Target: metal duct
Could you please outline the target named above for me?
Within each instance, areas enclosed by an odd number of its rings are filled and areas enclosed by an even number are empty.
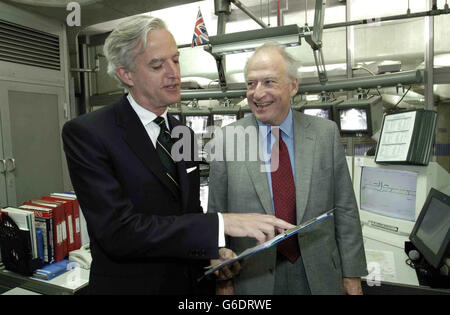
[[[56,70],[60,71],[60,48],[58,36],[2,20],[0,20],[0,60],[50,69]]]
[[[390,74],[380,75],[368,77],[354,78],[343,80],[329,81],[324,85],[318,83],[300,84],[299,87],[298,94],[309,93],[316,93],[334,91],[354,90],[359,88],[363,89],[395,86],[398,84],[406,85],[422,83],[424,74],[422,70],[417,70],[415,71],[408,71]],[[190,100],[194,99],[201,100],[227,98],[229,99],[242,97],[246,97],[246,90],[228,90],[224,92],[217,90],[200,90],[187,91],[181,91],[181,100]]]

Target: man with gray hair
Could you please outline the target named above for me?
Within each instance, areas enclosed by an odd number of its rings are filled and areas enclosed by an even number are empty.
[[[255,214],[203,214],[199,198],[199,169],[194,150],[188,152],[189,159],[179,160],[173,159],[171,147],[173,143],[170,130],[175,127],[186,128],[187,139],[180,139],[188,143],[185,147],[194,148],[194,133],[168,113],[167,106],[180,100],[180,76],[179,53],[174,39],[162,20],[146,16],[131,17],[119,25],[105,41],[104,52],[109,63],[108,70],[129,92],[117,102],[96,111],[74,119],[64,125],[62,136],[71,179],[87,224],[91,245],[92,260],[89,283],[90,294],[177,294],[208,293],[206,282],[196,283],[209,259],[219,257],[219,246],[225,246],[225,234],[236,237],[250,237],[262,242],[273,237],[277,229],[290,229],[293,225],[269,215]]]
[[[334,216],[318,223],[307,230],[284,241],[248,259],[243,265],[224,270],[220,275],[223,280],[218,286],[219,293],[228,294],[362,294],[360,277],[367,274],[362,235],[358,211],[338,129],[335,123],[322,118],[312,117],[292,110],[290,104],[298,89],[297,63],[284,49],[272,44],[259,47],[250,58],[245,68],[247,87],[247,100],[253,114],[223,128],[257,128],[261,150],[269,153],[270,161],[264,170],[264,160],[242,162],[227,154],[227,139],[223,140],[225,161],[211,161],[210,172],[208,212],[226,211],[236,213],[257,212],[276,216],[296,225],[334,209]],[[231,250],[237,253],[255,245],[252,240],[231,237],[229,242]],[[228,134],[224,129],[222,135]],[[229,252],[230,257],[235,253]]]

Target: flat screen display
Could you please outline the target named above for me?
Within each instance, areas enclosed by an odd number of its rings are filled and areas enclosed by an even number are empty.
[[[416,218],[416,199],[417,181],[418,173],[409,171],[370,167],[363,167],[361,175],[360,194],[360,209],[366,211],[385,216],[414,222]]]
[[[440,249],[441,245],[444,241],[448,232],[450,225],[450,210],[448,205],[436,198],[432,198],[429,205],[426,213],[423,218],[421,223],[417,230],[416,235],[424,244],[426,246],[430,249],[433,254],[437,255]]]
[[[340,127],[342,131],[366,131],[368,128],[368,120],[367,113],[365,109],[353,108],[347,109],[339,109]]]

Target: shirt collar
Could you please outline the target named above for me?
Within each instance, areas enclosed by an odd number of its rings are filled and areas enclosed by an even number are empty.
[[[126,96],[130,104],[138,116],[144,126],[146,126],[150,123],[155,119],[156,119],[157,115],[143,107],[136,102],[130,93]],[[167,116],[168,110],[167,108],[161,116],[165,119],[167,129],[168,127],[169,129]]]
[[[284,135],[284,136],[288,136],[289,138],[293,137],[293,118],[292,109],[289,109],[288,115],[287,116],[284,121],[279,125],[281,126],[272,126],[265,124],[257,119],[256,120],[258,124],[260,133],[264,133],[263,134],[266,138],[272,128],[280,128]]]

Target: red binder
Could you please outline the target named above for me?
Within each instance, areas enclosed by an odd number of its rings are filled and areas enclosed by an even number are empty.
[[[73,217],[74,233],[75,243],[76,249],[78,249],[82,246],[81,239],[81,228],[80,213],[80,209],[78,201],[76,196],[71,194],[59,193],[51,193],[50,196],[61,199],[66,200],[68,200],[72,201],[73,211]]]
[[[63,227],[65,230],[65,226],[63,226],[63,221],[65,220],[63,211],[63,207],[58,207],[52,206],[35,201],[31,201],[23,203],[25,204],[23,205],[36,206],[48,209],[52,213],[53,221],[53,241],[55,261],[56,262],[64,259],[67,254],[67,243],[63,236]]]
[[[39,199],[45,203],[54,204],[62,207],[64,212],[65,224],[66,230],[65,237],[67,244],[67,255],[69,251],[75,250],[75,246],[73,234],[72,213],[72,209],[71,204],[66,201],[60,201],[50,198],[52,197],[47,196],[43,196]]]
[[[43,196],[42,199],[52,201],[59,202],[63,203],[65,207],[67,223],[69,228],[68,232],[69,248],[68,246],[69,252],[75,250],[79,249],[81,246],[81,239],[77,243],[76,229],[76,225],[74,211],[74,203],[72,199],[51,195],[48,196]]]

